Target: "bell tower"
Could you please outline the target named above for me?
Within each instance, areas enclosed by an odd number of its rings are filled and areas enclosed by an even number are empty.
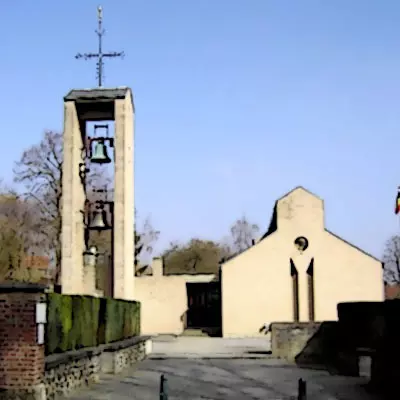
[[[108,237],[111,245],[106,286],[103,294],[112,297],[129,300],[134,299],[134,158],[134,104],[131,90],[126,87],[104,89],[103,82],[104,59],[123,57],[124,52],[104,52],[102,42],[105,31],[103,27],[103,11],[100,5],[97,9],[98,29],[95,31],[98,37],[98,51],[94,53],[77,54],[76,59],[96,59],[98,85],[97,89],[72,90],[64,98],[64,156],[62,174],[61,291],[66,294],[82,294],[95,295],[99,294],[96,288],[96,270],[99,253],[97,247],[91,243],[91,231],[111,231]],[[111,164],[114,160],[114,197],[110,200],[107,195],[107,190],[95,190],[105,192],[106,199],[88,199],[87,176],[93,165]],[[114,121],[114,135],[110,134],[110,121]],[[93,129],[88,128],[88,122],[94,123]],[[113,149],[113,157],[108,156]]]
[[[61,280],[62,294],[83,294],[94,295],[96,291],[95,285],[96,251],[88,244],[89,230],[111,230],[112,243],[111,248],[111,291],[105,295],[128,300],[134,299],[134,166],[133,162],[134,140],[134,107],[131,89],[124,87],[110,89],[100,88],[85,90],[72,90],[64,98],[64,152],[62,186],[62,237]],[[98,200],[91,204],[87,197],[86,178],[93,164],[108,164],[113,161],[108,154],[114,150],[114,194],[112,200]],[[108,121],[114,121],[114,135],[110,133]],[[88,122],[95,122],[93,131],[87,132]],[[98,135],[99,130],[103,131],[105,135]]]

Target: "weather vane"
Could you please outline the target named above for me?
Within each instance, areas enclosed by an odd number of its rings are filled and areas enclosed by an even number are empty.
[[[125,52],[115,52],[103,53],[102,48],[102,39],[105,31],[102,27],[102,22],[103,16],[102,11],[102,7],[98,5],[98,28],[95,32],[98,36],[98,53],[86,53],[82,54],[78,53],[75,57],[77,60],[82,58],[86,60],[94,58],[97,58],[97,64],[96,62],[97,70],[98,86],[102,88],[103,78],[103,71],[104,65],[103,58],[110,58],[123,57]]]

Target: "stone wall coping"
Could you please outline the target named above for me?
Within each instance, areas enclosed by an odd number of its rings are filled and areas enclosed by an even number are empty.
[[[377,352],[377,350],[370,348],[357,347],[356,349],[356,353],[359,355],[363,355],[368,356],[375,355]]]
[[[30,293],[43,293],[47,290],[47,285],[32,283],[28,283],[9,281],[11,282],[6,282],[0,283],[0,294],[3,293],[15,293],[19,292]]]
[[[136,336],[130,338],[115,342],[94,347],[90,347],[49,355],[45,357],[45,370],[52,369],[62,364],[66,364],[70,362],[79,360],[84,358],[88,358],[99,355],[104,352],[112,352],[124,349],[146,341],[152,337],[148,336]]]
[[[339,321],[331,320],[326,320],[328,321],[300,322],[271,322],[270,325],[273,326],[292,327],[298,326],[299,327],[315,326],[331,324],[337,324],[338,322]]]
[[[322,324],[322,322],[272,322],[271,325],[271,327],[279,327],[286,328],[284,327],[296,328],[296,327],[300,328],[314,326],[318,326]],[[333,321],[326,321],[329,322],[335,322]]]
[[[146,341],[150,339],[152,337],[148,336],[135,336],[130,338],[115,342],[107,344],[101,346],[103,352],[112,352],[124,349]]]
[[[65,364],[85,358],[92,357],[101,354],[102,350],[100,346],[96,347],[91,347],[68,351],[66,352],[49,355],[45,357],[45,370],[53,369],[54,368],[61,364]]]

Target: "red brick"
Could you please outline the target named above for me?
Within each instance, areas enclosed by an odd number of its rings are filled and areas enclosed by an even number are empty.
[[[39,383],[43,377],[44,371],[44,346],[36,344],[36,331],[37,327],[35,321],[36,303],[43,298],[43,294],[33,293],[4,293],[0,295],[0,388],[8,388],[27,387]]]

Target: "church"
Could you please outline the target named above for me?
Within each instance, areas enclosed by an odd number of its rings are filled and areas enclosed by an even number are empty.
[[[382,262],[324,227],[324,200],[302,187],[297,187],[276,201],[268,230],[253,246],[221,263],[219,274],[175,275],[163,275],[163,259],[154,259],[149,272],[135,279],[135,296],[142,304],[142,334],[182,334],[185,330],[192,329],[225,337],[253,337],[265,334],[262,328],[273,322],[314,321],[331,321],[337,319],[337,304],[342,302],[361,301],[382,301],[384,297]]]

